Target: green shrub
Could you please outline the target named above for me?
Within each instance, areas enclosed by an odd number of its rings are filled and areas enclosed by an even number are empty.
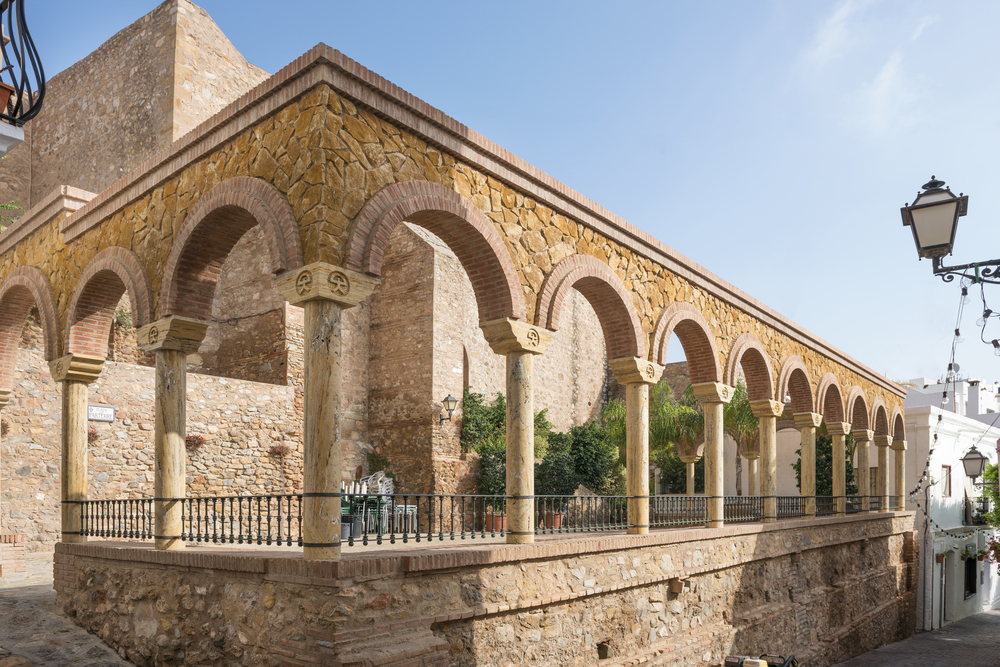
[[[369,474],[373,474],[377,472],[384,472],[386,477],[390,479],[395,479],[394,473],[387,471],[390,463],[386,457],[374,452],[368,452],[366,456],[369,468]]]
[[[575,426],[570,430],[571,442],[570,450],[579,482],[598,495],[613,495],[624,488],[624,472],[618,458],[618,449],[608,436],[607,431],[594,421],[579,426]]]
[[[486,403],[484,395],[472,391],[467,387],[463,394],[462,408],[463,412],[462,423],[460,438],[461,451],[466,452],[474,451],[478,452],[483,444],[489,441],[498,432],[504,435],[506,427],[506,401],[503,394],[498,393],[493,403]]]
[[[501,496],[506,494],[506,453],[505,440],[502,433],[495,433],[485,440],[479,443],[480,467],[477,479],[477,488],[479,495],[489,496],[494,495]]]
[[[578,486],[578,482],[574,459],[570,451],[550,451],[541,463],[535,465],[535,493],[539,495],[570,496],[574,494]]]

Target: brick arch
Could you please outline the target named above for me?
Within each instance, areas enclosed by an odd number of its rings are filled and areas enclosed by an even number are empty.
[[[645,343],[640,322],[630,295],[620,278],[607,264],[591,256],[573,255],[562,260],[553,269],[543,284],[537,301],[536,324],[554,331],[558,329],[561,307],[571,288],[576,289],[589,301],[596,313],[603,329],[609,359],[617,359],[625,357],[646,357]]]
[[[775,399],[773,373],[767,353],[757,338],[749,333],[744,333],[734,341],[727,360],[724,382],[731,386],[735,386],[741,365],[746,379],[748,396],[749,400]]]
[[[897,404],[893,409],[893,413],[891,418],[892,428],[893,441],[900,441],[905,440],[905,426],[902,411]]]
[[[801,358],[795,354],[786,359],[779,374],[777,400],[783,401],[786,394],[791,397],[791,413],[798,414],[814,411],[815,404],[809,372]]]
[[[213,296],[222,265],[231,250],[245,233],[257,225],[261,227],[268,250],[272,274],[277,274],[302,266],[304,261],[299,230],[291,208],[283,194],[262,179],[241,176],[223,181],[204,194],[187,216],[177,234],[165,269],[161,293],[160,316],[179,315],[205,320],[210,319]]]
[[[404,220],[423,227],[443,240],[460,260],[472,283],[477,301],[481,323],[503,318],[527,319],[522,287],[514,263],[493,222],[468,199],[456,192],[436,183],[421,181],[407,181],[386,186],[373,196],[357,215],[349,230],[344,266],[349,269],[381,276],[381,265],[391,232]]]
[[[827,371],[820,380],[817,392],[817,404],[826,422],[846,422],[844,398],[838,381],[835,375]]]
[[[869,411],[866,399],[863,392],[859,386],[855,385],[851,389],[848,395],[847,408],[852,430],[865,429],[871,429],[870,424]]]
[[[151,290],[150,283],[137,256],[130,250],[119,247],[111,247],[99,252],[88,265],[78,283],[71,301],[64,337],[67,352],[84,354],[102,357],[106,356],[111,325],[115,309],[123,293],[128,292],[132,310],[133,325],[137,328],[149,323],[152,315]]]
[[[875,435],[885,436],[890,435],[888,416],[882,397],[876,397],[871,408],[871,423]]]
[[[62,355],[58,332],[58,318],[53,293],[48,280],[40,270],[34,267],[17,267],[0,286],[0,389],[12,389],[18,345],[22,335],[25,322],[32,306],[37,306],[40,315],[45,345],[45,359],[50,362]]]
[[[720,357],[716,346],[714,333],[701,312],[691,304],[684,302],[674,302],[665,308],[658,321],[654,332],[650,360],[660,364],[666,364],[666,350],[672,333],[676,334],[685,353],[692,383],[721,382]]]

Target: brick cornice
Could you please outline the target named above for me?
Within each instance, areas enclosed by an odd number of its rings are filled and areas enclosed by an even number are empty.
[[[628,222],[486,138],[325,44],[319,44],[165,149],[157,152],[62,223],[67,241],[82,234],[191,163],[210,153],[217,145],[232,138],[317,85],[326,83],[356,104],[407,129],[432,144],[545,203],[549,207],[575,219],[637,253],[659,263],[696,286],[711,292],[797,342],[812,348],[895,395],[905,397],[905,390],[810,332]]]
[[[78,188],[63,185],[53,191],[46,196],[36,205],[27,211],[0,236],[0,255],[5,253],[24,239],[45,226],[59,215],[67,212],[71,214],[82,208],[98,195]]]

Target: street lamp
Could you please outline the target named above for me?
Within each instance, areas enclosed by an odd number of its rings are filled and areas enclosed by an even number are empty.
[[[453,413],[457,406],[458,400],[450,394],[443,400],[443,404],[448,413],[447,421],[451,421]],[[439,425],[443,425],[445,418],[443,414],[439,414],[439,419],[440,417]]]
[[[918,194],[913,204],[901,207],[903,225],[911,228],[919,258],[931,258],[933,265],[933,273],[946,282],[951,282],[958,276],[968,279],[973,283],[987,283],[1000,284],[1000,260],[991,260],[953,266],[944,266],[941,258],[952,253],[959,217],[967,215],[968,197],[961,193],[957,196],[933,175],[931,180],[922,186],[923,191]]]
[[[988,461],[987,456],[983,455],[974,444],[961,460],[965,468],[967,476],[971,478],[973,487],[977,489],[992,488],[996,487],[996,483],[983,481],[979,483],[975,480],[982,475]]]

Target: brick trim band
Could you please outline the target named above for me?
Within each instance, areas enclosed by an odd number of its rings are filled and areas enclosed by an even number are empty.
[[[746,380],[748,396],[750,401],[768,399],[781,400],[784,395],[775,395],[774,388],[773,373],[768,354],[758,339],[750,333],[743,333],[734,341],[727,359],[723,383],[735,387],[740,368]]]
[[[13,384],[17,350],[25,322],[32,306],[36,306],[40,314],[45,344],[45,359],[50,362],[62,355],[58,328],[58,317],[51,285],[43,272],[36,267],[23,266],[13,270],[0,287],[0,388],[11,388]]]
[[[813,412],[816,404],[814,399],[811,380],[807,368],[801,358],[797,355],[792,355],[786,359],[779,374],[777,394],[777,400],[783,400],[787,393],[791,399],[791,414],[798,414]]]
[[[720,355],[717,348],[714,333],[701,312],[691,304],[684,302],[674,302],[665,308],[661,314],[653,334],[649,360],[665,366],[667,346],[672,334],[677,334],[689,365],[691,383],[696,384],[711,382],[721,382]]]
[[[850,421],[854,430],[861,429],[869,429],[870,421],[868,403],[863,391],[859,386],[855,385],[851,389],[848,395],[847,406],[848,406]]]
[[[830,422],[846,422],[843,394],[838,381],[834,374],[827,371],[820,380],[817,392],[817,402],[825,421]]]

